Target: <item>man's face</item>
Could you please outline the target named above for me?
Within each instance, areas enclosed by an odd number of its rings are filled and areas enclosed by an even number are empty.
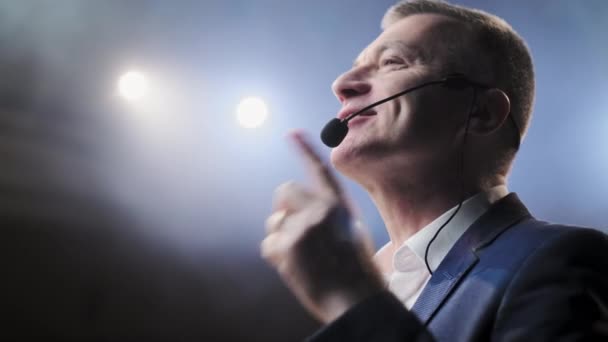
[[[459,145],[471,96],[468,92],[449,90],[439,86],[431,86],[413,92],[373,108],[367,115],[361,115],[349,121],[349,132],[342,144],[332,151],[332,163],[347,175],[355,168],[387,159],[401,158],[412,163],[433,163],[434,159],[444,156]],[[337,78],[332,87],[343,107],[338,116],[342,118],[372,103],[425,82],[442,79],[449,61],[445,42],[442,38],[442,30],[455,27],[451,19],[438,15],[422,14],[406,17],[392,24],[358,56],[352,69]]]

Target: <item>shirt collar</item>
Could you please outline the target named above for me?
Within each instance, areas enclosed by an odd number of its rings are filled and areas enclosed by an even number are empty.
[[[441,231],[431,245],[429,249],[428,258],[429,266],[433,272],[438,266],[456,242],[473,223],[483,214],[488,210],[491,205],[508,194],[508,188],[504,185],[499,185],[488,190],[477,194],[464,201],[459,211],[456,215]],[[405,256],[413,252],[422,263],[424,263],[426,250],[427,246],[437,231],[449,218],[457,208],[457,205],[441,215],[408,239],[395,253],[393,257],[393,264],[396,271],[399,271],[399,264],[400,255]]]

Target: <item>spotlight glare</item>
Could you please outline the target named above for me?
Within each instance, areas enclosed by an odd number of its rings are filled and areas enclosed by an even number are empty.
[[[148,89],[148,83],[146,78],[141,72],[135,71],[129,71],[121,76],[118,82],[118,90],[121,96],[122,96],[128,100],[137,100],[142,98],[146,93]]]
[[[263,124],[266,119],[268,115],[267,107],[263,100],[259,98],[255,97],[247,97],[242,100],[239,104],[237,108],[237,119],[241,126],[248,128],[254,128],[258,127]]]

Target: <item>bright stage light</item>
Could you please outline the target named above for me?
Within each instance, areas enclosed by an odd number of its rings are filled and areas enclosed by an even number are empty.
[[[133,71],[129,71],[120,77],[118,84],[118,88],[120,95],[129,100],[137,100],[143,97],[146,93],[148,89],[148,83],[146,78],[141,72]]]
[[[254,128],[258,127],[263,124],[266,119],[268,115],[267,107],[263,100],[259,98],[255,97],[247,97],[240,102],[237,108],[237,119],[241,126],[248,128]]]

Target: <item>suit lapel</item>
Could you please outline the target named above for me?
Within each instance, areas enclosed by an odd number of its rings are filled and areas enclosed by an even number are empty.
[[[520,201],[515,193],[511,193],[496,203],[469,228],[451,249],[444,259],[435,271],[418,299],[411,310],[425,324],[430,320],[450,294],[457,286],[463,277],[479,260],[477,251],[488,245],[505,230],[530,214]]]

